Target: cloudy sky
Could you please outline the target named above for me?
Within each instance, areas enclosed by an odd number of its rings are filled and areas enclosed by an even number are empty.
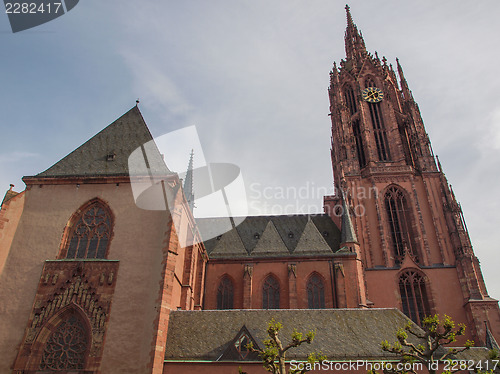
[[[0,16],[0,35],[2,47],[0,189],[7,190],[12,182],[18,192],[24,189],[21,177],[43,171],[128,110],[140,99],[140,109],[155,137],[195,124],[208,162],[231,162],[241,168],[253,214],[290,212],[313,213],[321,210],[321,196],[333,183],[329,151],[330,126],[327,90],[332,63],[344,57],[345,3],[337,0],[237,1],[108,1],[84,0],[64,16],[33,29],[12,34],[6,15]],[[470,1],[414,1],[387,0],[374,2],[358,1],[350,3],[354,20],[363,33],[368,50],[385,56],[393,64],[398,56],[420,109],[434,148],[463,208],[475,251],[481,261],[488,288],[493,297],[500,298],[500,274],[496,269],[499,246],[496,234],[500,225],[498,190],[500,186],[500,103],[498,67],[500,52],[498,47],[500,3],[496,0]],[[265,192],[278,197],[271,203],[258,197]],[[304,193],[298,201],[289,186]]]

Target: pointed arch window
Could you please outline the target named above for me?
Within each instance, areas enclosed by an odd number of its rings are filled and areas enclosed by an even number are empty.
[[[353,90],[351,86],[347,85],[344,90],[344,96],[346,104],[349,110],[351,115],[354,115],[357,111],[357,109],[355,97]]]
[[[361,131],[359,118],[357,118],[352,121],[352,129],[355,140],[356,148],[357,155],[360,168],[366,167],[366,160],[363,141]],[[346,85],[344,89],[344,97],[346,105],[349,110],[351,116],[357,113],[358,109],[356,103],[356,98],[353,89],[350,85]]]
[[[385,201],[385,205],[388,217],[389,226],[392,242],[393,252],[395,257],[395,261],[398,265],[402,260],[406,252],[409,252],[417,262],[419,261],[416,251],[416,247],[411,227],[410,211],[408,205],[407,200],[403,191],[395,186],[391,186],[387,190],[384,197]]]
[[[263,309],[279,309],[280,301],[280,290],[279,283],[273,275],[269,275],[265,280],[263,286]]]
[[[71,314],[68,318],[61,323],[50,336],[44,348],[40,365],[41,370],[61,371],[72,370],[83,370],[85,366],[85,362],[89,344],[88,333],[81,319],[75,314]]]
[[[234,295],[233,288],[233,284],[231,280],[226,276],[220,281],[217,293],[217,309],[221,310],[226,309],[233,309],[233,299]]]
[[[307,283],[307,287],[308,305],[309,309],[325,309],[324,285],[323,281],[318,274],[313,274],[309,279]]]
[[[363,140],[360,127],[360,122],[359,118],[353,121],[352,125],[354,138],[355,138],[356,149],[360,168],[362,168],[366,166],[366,160],[364,148]]]
[[[105,205],[98,201],[96,201],[83,209],[77,219],[70,237],[66,257],[72,259],[89,258],[87,259],[97,258],[101,259],[106,258],[108,248],[111,236],[111,226],[112,222],[109,210]]]
[[[423,319],[431,314],[430,311],[428,297],[428,293],[426,287],[425,277],[416,271],[406,271],[399,277],[399,286],[401,297],[403,312],[406,315],[416,323],[420,325]]]

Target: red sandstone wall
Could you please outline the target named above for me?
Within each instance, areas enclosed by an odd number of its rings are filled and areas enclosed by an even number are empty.
[[[25,198],[24,191],[6,202],[5,202],[0,211],[0,275],[2,272],[11,248],[11,245],[15,235],[17,227],[23,211]]]
[[[251,309],[262,309],[262,286],[266,277],[272,273],[280,281],[280,309],[290,309],[290,301],[295,297],[297,301],[296,308],[303,309],[308,307],[306,284],[308,278],[314,271],[322,276],[325,288],[325,305],[327,309],[333,307],[332,284],[330,272],[331,259],[303,259],[291,258],[289,259],[261,260],[250,262],[235,262],[212,260],[207,265],[205,289],[205,302],[204,309],[217,309],[217,289],[223,276],[227,274],[233,282],[234,290],[234,309],[243,309],[244,278],[244,268],[246,264],[253,264],[251,304]],[[291,291],[289,285],[289,264],[296,264],[296,296]]]
[[[169,220],[166,212],[141,210],[135,206],[129,184],[122,183],[118,186],[114,184],[52,185],[34,186],[26,192],[24,210],[16,233],[12,241],[12,248],[5,262],[4,269],[0,276],[0,303],[2,310],[2,328],[0,332],[0,373],[8,373],[24,334],[45,259],[57,259],[62,234],[68,220],[79,207],[92,198],[99,197],[108,203],[115,218],[112,238],[108,258],[120,262],[105,341],[101,368],[103,373],[149,373],[151,346],[156,329],[154,324],[160,309],[159,294],[162,277],[163,243]]]
[[[460,286],[455,268],[440,268],[438,269],[424,269],[429,281],[427,284],[429,300],[432,313],[446,314],[451,316],[458,323],[463,323],[468,326],[466,339],[472,339],[470,326],[463,307],[464,301],[460,291]],[[376,304],[372,305],[377,308],[390,307],[396,307],[401,310],[402,309],[400,292],[399,291],[399,275],[402,270],[397,269],[395,270],[372,270],[365,273],[368,286],[368,299]],[[457,344],[463,344],[463,340]]]

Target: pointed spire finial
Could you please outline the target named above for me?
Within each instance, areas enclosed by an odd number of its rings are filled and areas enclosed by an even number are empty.
[[[404,75],[403,70],[401,66],[398,58],[396,57],[397,66],[398,74],[399,74],[402,86],[404,85],[407,86],[407,83]]]
[[[139,102],[140,102],[138,97],[136,100],[136,106],[138,106]]]
[[[407,99],[411,99],[412,97],[411,92],[409,89],[408,84],[405,78],[402,67],[401,66],[398,58],[396,58],[397,66],[398,73],[400,80],[401,89],[405,98]]]
[[[357,243],[357,239],[350,215],[350,212],[346,201],[347,199],[347,194],[345,193],[343,188],[341,188],[342,198],[342,205],[343,211],[342,216],[341,237],[340,244],[349,243]]]
[[[345,34],[345,44],[346,54],[347,60],[354,59],[359,60],[364,57],[367,53],[363,37],[362,37],[353,21],[350,11],[350,7],[346,4],[346,8],[347,26]]]
[[[442,169],[440,161],[438,155],[436,155],[436,158],[438,166],[438,169],[441,173],[442,171]]]
[[[346,12],[347,22],[348,22],[348,26],[352,24],[353,25],[354,25],[350,11],[350,8],[348,4],[346,4],[345,8]]]
[[[192,148],[190,155],[190,157],[183,188],[186,199],[190,208],[190,209],[192,213],[194,209],[194,203],[193,180],[193,161],[194,151]]]

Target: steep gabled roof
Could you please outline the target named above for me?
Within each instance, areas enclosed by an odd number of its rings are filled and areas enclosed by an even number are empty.
[[[288,255],[290,254],[288,250],[280,236],[272,220],[269,220],[264,231],[261,236],[251,254],[253,256],[265,257],[265,256]]]
[[[229,218],[207,218],[197,219],[197,225],[210,258],[227,259],[233,259],[243,257],[259,258],[320,255],[331,255],[339,249],[340,232],[330,217],[323,215],[298,215],[290,216],[249,216],[242,221],[241,217],[234,218],[235,228],[231,224]],[[299,250],[295,250],[301,241]],[[243,252],[242,244],[247,252]]]
[[[217,236],[215,240],[219,242],[215,248],[211,253],[211,258],[242,257],[247,257],[248,253],[245,248],[239,236],[235,230],[230,230],[225,235]]]
[[[43,172],[39,173],[36,177],[81,177],[110,176],[129,176],[129,157],[134,150],[142,147],[143,153],[147,155],[147,162],[150,170],[157,175],[166,175],[171,174],[154,142],[151,134],[137,106],[133,108],[65,157]]]
[[[294,253],[295,255],[306,254],[319,254],[317,253],[331,254],[332,251],[322,235],[314,224],[312,220],[308,220],[303,232],[297,245],[295,248]]]

